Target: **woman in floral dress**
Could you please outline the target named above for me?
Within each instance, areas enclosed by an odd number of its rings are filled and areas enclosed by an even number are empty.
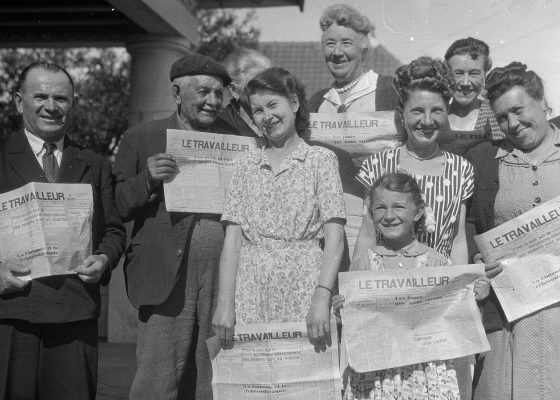
[[[217,309],[212,322],[224,348],[231,347],[234,324],[298,321],[306,320],[310,340],[323,340],[330,332],[330,299],[335,283],[343,248],[344,203],[336,156],[325,148],[307,145],[298,135],[309,128],[309,114],[302,85],[288,72],[280,68],[270,68],[258,74],[247,86],[254,121],[268,140],[267,146],[244,155],[237,161],[222,219],[226,225],[226,236],[220,264],[220,282]],[[324,251],[319,245],[324,238]]]

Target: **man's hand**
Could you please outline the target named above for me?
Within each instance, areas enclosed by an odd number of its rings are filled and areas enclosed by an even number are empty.
[[[105,271],[108,266],[108,257],[102,253],[98,255],[92,255],[86,258],[82,263],[83,264],[74,269],[77,273],[79,278],[85,283],[98,283]]]
[[[2,295],[20,291],[30,284],[30,280],[24,280],[19,278],[19,277],[30,274],[30,269],[14,261],[6,260],[1,262],[0,263],[0,295]]]
[[[172,180],[179,172],[176,162],[171,154],[159,153],[152,156],[147,159],[148,185],[151,190],[160,185],[162,181]]]

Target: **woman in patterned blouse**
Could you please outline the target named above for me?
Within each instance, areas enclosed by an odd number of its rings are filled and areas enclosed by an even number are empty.
[[[438,144],[439,135],[448,125],[448,107],[454,82],[449,68],[444,62],[427,57],[422,57],[398,68],[393,77],[393,83],[398,94],[400,103],[397,112],[397,123],[401,123],[408,138],[403,146],[374,154],[364,161],[357,178],[368,190],[378,178],[386,173],[401,171],[414,176],[424,194],[426,205],[433,212],[434,223],[418,235],[418,240],[450,258],[456,265],[467,264],[468,256],[465,229],[466,201],[472,195],[473,185],[473,168],[464,158],[441,149]],[[358,262],[367,255],[367,249],[375,243],[373,223],[368,213],[364,213],[354,255],[354,262]]]
[[[242,155],[236,164],[222,218],[226,225],[226,233],[220,266],[218,302],[213,324],[224,348],[231,347],[234,323],[241,324],[296,321],[306,321],[310,340],[321,341],[330,335],[330,299],[334,287],[343,250],[343,229],[345,214],[341,183],[336,156],[331,151],[321,147],[307,145],[298,135],[309,129],[309,115],[303,87],[290,73],[280,68],[270,68],[255,76],[247,85],[253,120],[267,138],[268,146]],[[324,237],[324,251],[318,243]]]
[[[470,217],[476,224],[476,233],[483,233],[512,219],[560,195],[558,180],[560,173],[560,129],[546,121],[549,111],[541,78],[524,64],[513,62],[506,66],[494,69],[487,78],[488,97],[500,127],[505,134],[505,139],[497,143],[484,142],[466,154],[475,167],[475,189],[470,209]],[[560,345],[560,303],[556,303],[513,322],[508,322],[493,290],[483,306],[483,322],[491,348],[490,352],[480,355],[476,363],[474,400],[555,400],[560,398],[560,359],[558,352]],[[486,264],[487,275],[495,275],[501,268],[496,263]],[[526,262],[526,269],[535,268],[534,263]],[[558,251],[554,247],[543,251]],[[544,295],[536,290],[535,296]]]

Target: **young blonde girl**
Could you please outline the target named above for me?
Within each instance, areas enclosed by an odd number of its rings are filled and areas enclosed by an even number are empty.
[[[380,271],[390,269],[410,269],[434,266],[446,266],[451,264],[447,258],[431,248],[419,242],[416,238],[418,230],[424,229],[424,216],[425,206],[420,188],[413,177],[403,173],[391,173],[381,177],[373,186],[365,200],[378,236],[377,245],[368,249],[368,258],[366,262],[352,264],[351,270],[365,270]],[[344,400],[373,399],[460,399],[459,386],[453,360],[417,364],[408,366],[364,373],[357,373],[350,368],[344,394]],[[476,300],[484,299],[489,293],[489,279],[481,278],[474,286]],[[344,301],[343,296],[337,294],[333,299],[333,307],[337,316]]]

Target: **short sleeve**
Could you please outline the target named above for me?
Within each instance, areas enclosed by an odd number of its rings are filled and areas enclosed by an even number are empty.
[[[382,159],[381,161],[380,153],[376,153],[367,158],[362,164],[358,173],[356,177],[357,180],[369,190],[374,184],[383,174]]]
[[[465,201],[470,198],[473,194],[474,190],[474,172],[472,164],[462,157],[461,158],[461,169],[463,176],[463,183],[461,201]]]
[[[337,158],[333,152],[327,150],[321,152],[318,169],[317,178],[317,196],[320,213],[320,218],[323,223],[333,218],[339,218],[346,219],[345,209],[341,179],[339,173]]]
[[[221,221],[229,221],[241,225],[243,220],[243,180],[247,166],[243,161],[245,157],[241,157],[235,162],[234,170],[226,198],[224,209],[222,214]]]

